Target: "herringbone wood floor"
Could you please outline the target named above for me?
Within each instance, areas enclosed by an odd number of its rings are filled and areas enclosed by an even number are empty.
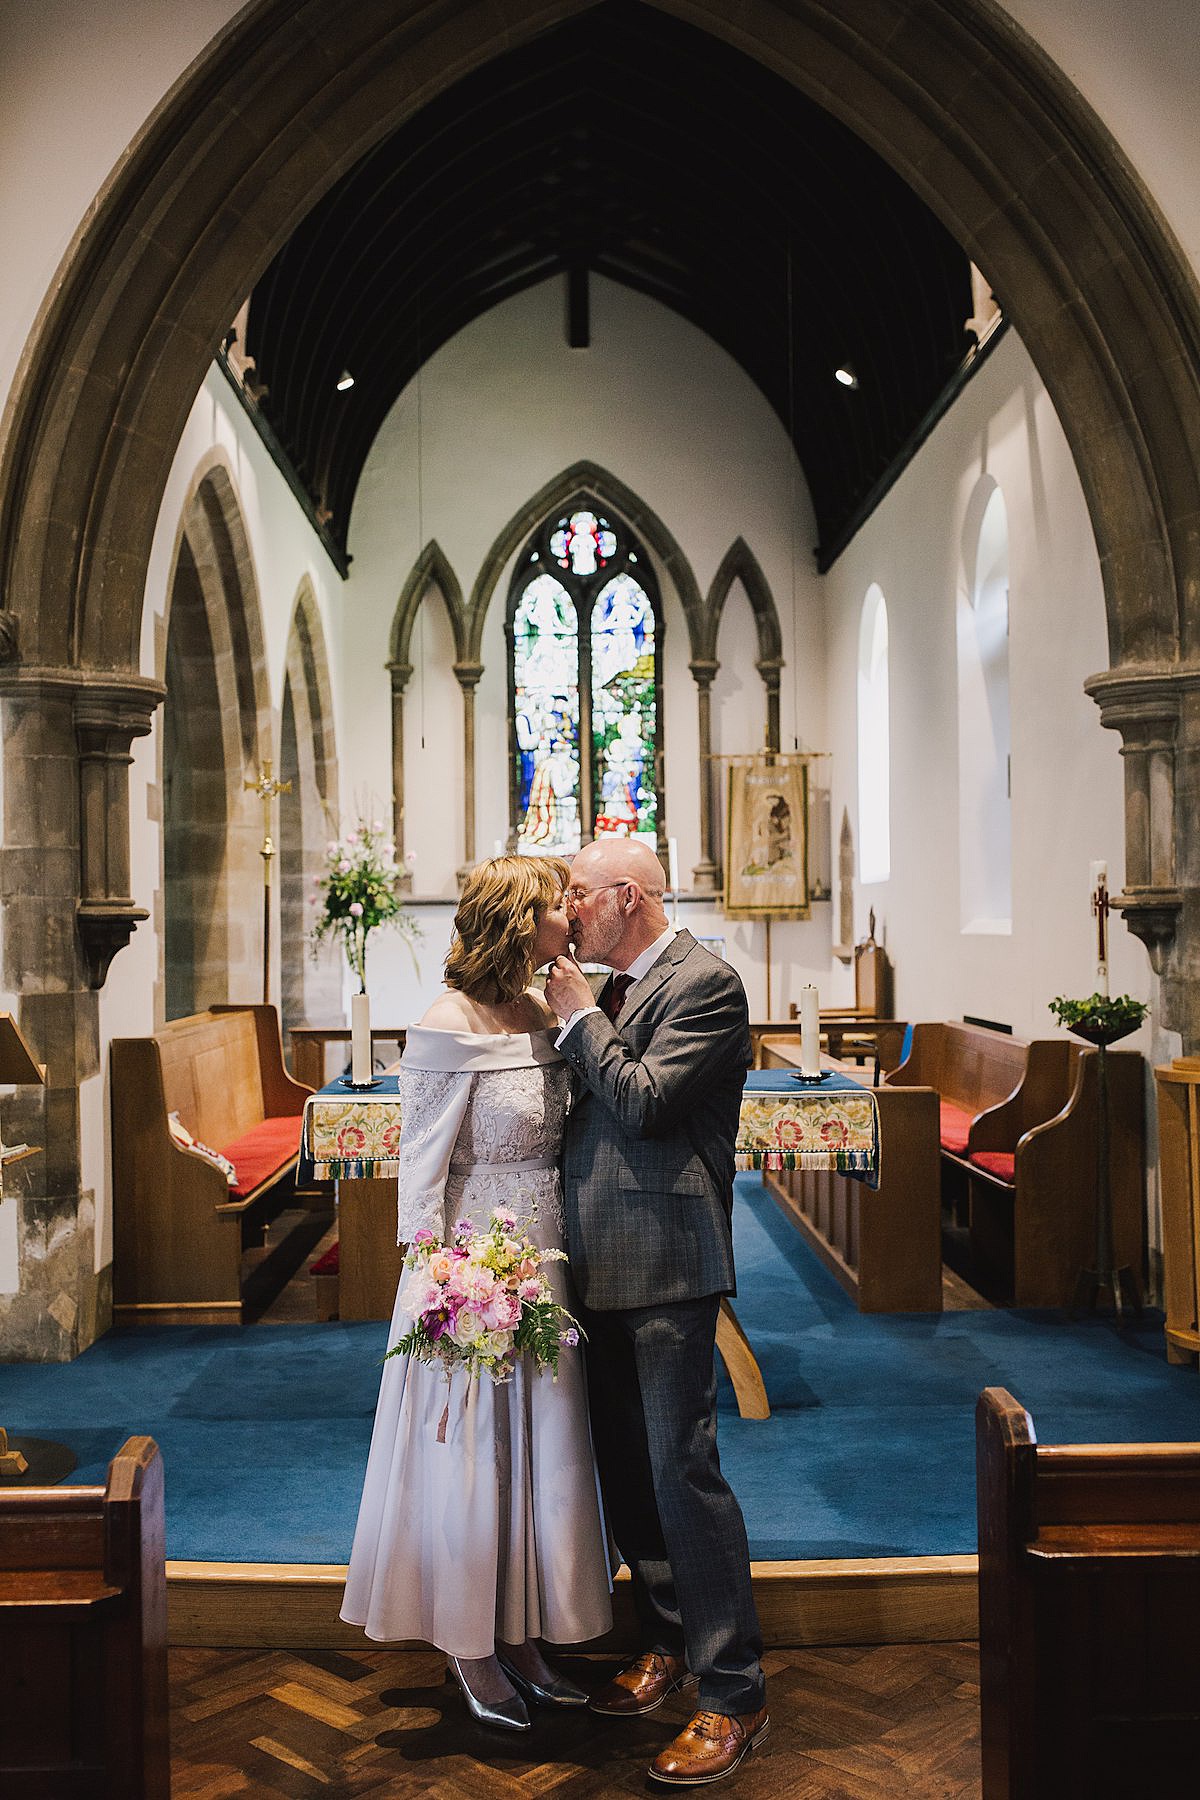
[[[619,1723],[587,1713],[538,1710],[532,1735],[512,1738],[476,1726],[443,1678],[444,1659],[434,1654],[178,1650],[171,1652],[173,1787],[176,1800],[218,1800],[237,1795],[269,1800],[284,1796],[353,1796],[360,1800],[517,1800],[551,1794],[562,1800],[667,1792],[645,1779],[646,1764],[688,1717],[687,1701],[675,1700],[647,1720]],[[770,1739],[721,1789],[750,1800],[972,1800],[979,1796],[977,1650],[972,1643],[774,1652],[766,1659],[772,1727]],[[562,1659],[562,1667],[585,1685],[598,1685],[613,1666],[611,1659]]]

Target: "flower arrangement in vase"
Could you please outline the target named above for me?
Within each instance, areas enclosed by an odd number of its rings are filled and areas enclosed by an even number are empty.
[[[402,868],[396,863],[394,842],[385,836],[383,823],[377,820],[369,824],[361,819],[344,838],[328,842],[325,873],[314,876],[317,916],[311,932],[313,956],[324,941],[331,938],[340,942],[361,994],[366,992],[366,957],[370,932],[387,925],[398,930],[411,948],[422,936],[416,918],[402,903]]]

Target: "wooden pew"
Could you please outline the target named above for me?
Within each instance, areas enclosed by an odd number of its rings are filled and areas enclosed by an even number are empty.
[[[959,1157],[966,1157],[972,1125],[979,1115],[1013,1096],[1025,1074],[1027,1042],[986,1028],[953,1022],[915,1023],[909,1057],[886,1076],[886,1086],[925,1086],[934,1088],[940,1096],[940,1138],[943,1150]]]
[[[120,1322],[215,1323],[241,1321],[241,1252],[269,1215],[298,1159],[301,1112],[310,1090],[290,1078],[284,1068],[277,1014],[271,1005],[223,1006],[169,1023],[147,1038],[114,1039],[111,1046],[114,1224],[114,1315]],[[232,1189],[220,1169],[198,1152],[178,1146],[167,1124],[172,1111],[195,1138],[228,1156],[243,1179]]]
[[[932,1088],[891,1089],[885,1086],[875,1089],[880,1122],[880,1185],[875,1191],[849,1176],[826,1171],[763,1172],[765,1187],[807,1243],[864,1312],[941,1311],[942,1305],[938,1124],[938,1099]],[[799,1041],[765,1036],[761,1045],[763,1068],[799,1067]]]
[[[1196,1628],[1200,1613],[1200,1443],[1038,1447],[1030,1417],[1008,1391],[990,1387],[980,1397],[976,1414],[983,1800],[1089,1800],[1195,1792],[1200,1761],[1200,1683],[1197,1679]]]
[[[969,1223],[973,1262],[994,1274],[1001,1295],[1021,1307],[1061,1307],[1073,1304],[1079,1270],[1094,1263],[1097,1174],[1097,1053],[1093,1048],[1061,1039],[1033,1041],[1028,1047],[1026,1074],[1012,1097],[980,1115],[972,1124],[967,1157],[959,1160],[969,1176]],[[1142,1058],[1137,1052],[1107,1051],[1110,1174],[1116,1263],[1141,1271],[1144,1245],[1144,1084]]]
[[[27,1800],[170,1800],[163,1462],[150,1437],[129,1438],[109,1467],[107,1487],[0,1488],[0,1793]]]

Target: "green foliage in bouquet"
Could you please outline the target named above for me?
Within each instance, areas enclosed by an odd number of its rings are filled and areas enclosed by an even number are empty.
[[[396,864],[394,843],[385,836],[381,820],[369,824],[361,819],[343,840],[332,841],[327,845],[325,874],[314,876],[318,914],[311,933],[314,956],[321,943],[331,937],[340,941],[362,992],[366,991],[365,961],[369,934],[384,925],[399,930],[411,948],[421,935],[415,915],[404,906],[401,893],[401,868]]]
[[[1065,1029],[1072,1029],[1081,1025],[1107,1033],[1123,1033],[1140,1025],[1148,1014],[1147,1005],[1126,995],[1110,997],[1097,992],[1084,999],[1070,999],[1060,995],[1049,1003],[1049,1009]]]

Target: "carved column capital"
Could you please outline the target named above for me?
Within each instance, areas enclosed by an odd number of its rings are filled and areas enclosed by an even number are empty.
[[[1150,665],[1117,668],[1092,677],[1083,685],[1100,709],[1103,726],[1120,732],[1125,771],[1126,863],[1123,891],[1112,900],[1130,930],[1146,944],[1153,969],[1161,975],[1168,971],[1184,912],[1184,893],[1179,879],[1178,846],[1188,836],[1177,832],[1177,771],[1180,754],[1198,747],[1186,743],[1185,717],[1196,709],[1187,705],[1188,697],[1200,692],[1200,667]]]
[[[708,690],[720,668],[720,662],[714,658],[698,658],[689,662],[689,669],[692,674],[697,686],[703,690]]]
[[[413,665],[407,662],[395,661],[386,665],[391,677],[391,688],[393,696],[397,697],[402,696],[405,691],[413,673]]]
[[[484,671],[484,665],[477,661],[463,661],[452,664],[453,672],[464,692],[472,692],[477,685]]]

